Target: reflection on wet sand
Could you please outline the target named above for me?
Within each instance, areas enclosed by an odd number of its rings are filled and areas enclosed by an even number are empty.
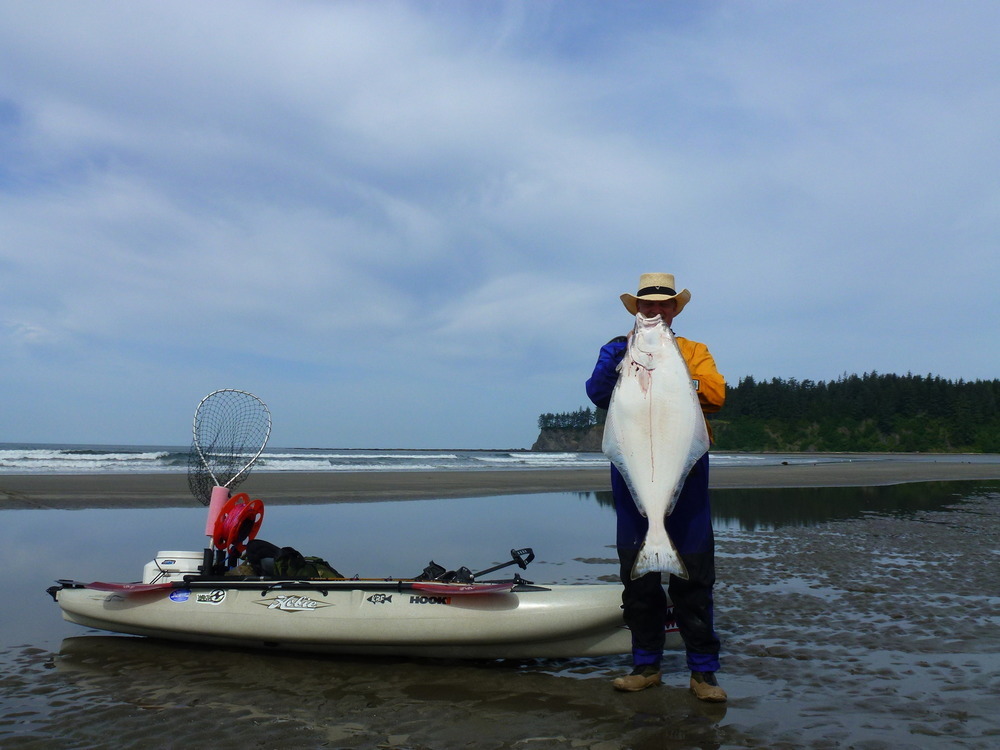
[[[858,518],[868,514],[905,514],[942,509],[963,496],[997,487],[997,480],[963,482],[929,482],[897,485],[862,487],[773,488],[715,489],[711,496],[714,528],[736,528],[748,531],[793,526],[811,526],[835,520]],[[603,506],[613,509],[613,497],[610,490],[590,493],[577,493],[581,498],[594,499]]]
[[[1000,487],[994,485],[963,501],[953,494],[950,503],[912,513],[866,513],[862,518],[834,521],[810,527],[789,526],[748,534],[736,531],[719,534],[720,581],[715,600],[728,632],[726,671],[736,683],[729,693],[746,696],[732,704],[729,717],[747,738],[767,736],[769,745],[801,746],[823,737],[838,746],[863,744],[890,747],[989,747],[1000,734],[995,711],[1000,670],[1000,604],[995,581],[997,551],[1000,547]]]
[[[126,747],[151,743],[168,730],[171,746],[204,746],[210,739],[212,748],[295,747],[503,748],[508,747],[659,747],[653,738],[669,736],[682,726],[685,739],[709,747],[720,744],[719,726],[727,707],[699,703],[678,684],[631,697],[612,693],[604,676],[622,667],[619,659],[595,659],[566,662],[466,662],[329,658],[195,648],[129,637],[87,636],[65,639],[58,656],[36,655],[29,668],[37,693],[61,692],[64,700],[74,696],[74,706],[61,709],[60,737],[83,745],[100,737],[111,721]]]

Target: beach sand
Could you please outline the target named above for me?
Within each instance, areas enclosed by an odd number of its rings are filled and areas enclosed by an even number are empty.
[[[342,502],[469,497],[556,492],[591,492],[611,489],[607,469],[399,472],[253,473],[239,489],[272,504],[316,504]],[[765,488],[875,486],[914,482],[1000,479],[1000,456],[947,456],[877,455],[855,454],[850,461],[797,463],[754,466],[716,466],[711,469],[712,488]],[[0,509],[72,509],[126,507],[182,507],[193,503],[185,474],[108,474],[100,475],[0,475]],[[822,454],[802,454],[813,461],[824,458]]]
[[[689,695],[683,653],[667,653],[663,687],[636,694],[616,693],[608,682],[628,669],[628,657],[512,662],[325,657],[202,647],[81,631],[58,646],[5,644],[0,650],[0,745],[6,748],[99,747],[112,735],[117,748],[212,746],[213,750],[244,750],[248,747],[333,747],[359,750],[453,748],[488,750],[517,747],[589,750],[744,747],[981,750],[997,747],[1000,656],[995,571],[1000,539],[1000,498],[996,487],[974,488],[930,485],[926,492],[947,500],[905,513],[873,511],[817,524],[791,524],[745,530],[723,523],[717,533],[716,623],[723,641],[723,684],[731,696],[727,704],[702,704]],[[607,490],[607,470],[251,475],[244,488],[271,503],[316,503]],[[1000,479],[1000,457],[865,457],[855,461],[712,469],[715,488],[866,486],[920,482]],[[190,507],[193,502],[184,475],[0,476],[0,508]],[[21,617],[29,617],[45,586],[25,546],[11,542],[10,570],[36,578],[32,596],[4,595]]]
[[[716,621],[724,644],[722,682],[731,695],[727,704],[703,704],[689,695],[683,653],[665,654],[664,686],[636,694],[616,693],[608,683],[628,669],[628,657],[526,661],[467,661],[331,657],[206,647],[80,632],[57,647],[23,645],[0,650],[0,746],[6,748],[105,747],[112,739],[116,748],[210,746],[215,750],[282,747],[414,750],[446,749],[667,750],[675,748],[865,748],[869,750],[985,749],[997,747],[1000,725],[996,709],[1000,686],[999,604],[996,595],[996,560],[1000,542],[1000,498],[996,487],[960,492],[931,483],[926,493],[950,498],[927,509],[903,513],[872,512],[830,522],[745,530],[723,525],[717,535]],[[29,612],[25,597],[7,596],[12,608]],[[23,546],[13,546],[12,571],[25,559]],[[848,466],[838,481],[862,478]],[[47,581],[35,584],[38,601]]]

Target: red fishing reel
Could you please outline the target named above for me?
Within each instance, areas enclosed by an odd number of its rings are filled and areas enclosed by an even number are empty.
[[[251,499],[247,493],[239,493],[228,500],[218,514],[213,533],[212,542],[218,550],[234,552],[237,556],[244,551],[249,541],[253,540],[258,532],[262,523],[265,507],[260,499]]]

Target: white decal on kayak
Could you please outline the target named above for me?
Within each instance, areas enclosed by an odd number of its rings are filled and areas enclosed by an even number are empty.
[[[392,594],[377,593],[368,597],[366,600],[373,604],[382,604],[391,603],[392,599]]]
[[[216,589],[209,592],[197,594],[195,601],[200,604],[206,604],[217,605],[223,603],[226,598],[226,591],[223,589]]]
[[[300,596],[280,595],[273,599],[260,600],[255,602],[270,609],[274,609],[287,612],[294,612],[311,611],[332,605],[314,600],[308,597]]]
[[[443,596],[409,596],[409,604],[433,604],[446,605],[450,604],[451,597]]]
[[[664,626],[665,632],[679,632],[679,627],[677,623],[673,605],[667,607]]]

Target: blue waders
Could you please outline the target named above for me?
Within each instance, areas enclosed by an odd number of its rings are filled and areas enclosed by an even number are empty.
[[[689,581],[670,575],[668,591],[680,633],[685,643],[688,667],[691,671],[714,672],[718,670],[720,642],[714,630],[712,590],[715,582],[714,545],[708,489],[709,460],[707,452],[696,464],[688,476],[676,505],[667,521],[667,532],[677,548],[690,576]],[[659,666],[664,648],[667,599],[662,586],[660,573],[649,573],[636,580],[631,580],[631,571],[647,530],[649,521],[638,511],[621,473],[612,465],[611,477],[617,517],[617,546],[624,589],[623,594],[624,618],[632,633],[634,666]]]

